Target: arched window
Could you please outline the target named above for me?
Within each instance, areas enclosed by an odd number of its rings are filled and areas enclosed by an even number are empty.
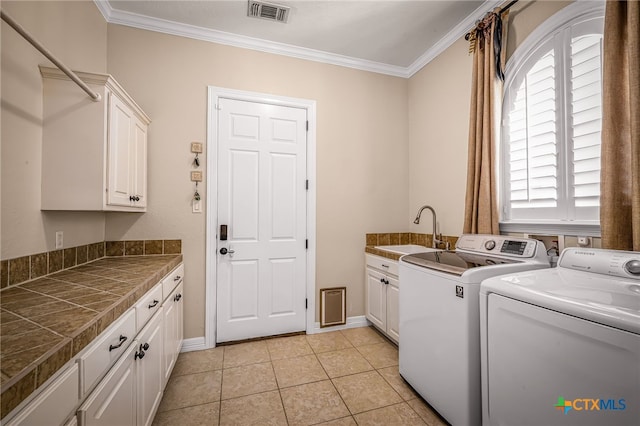
[[[533,231],[540,228],[524,226],[534,224],[554,224],[554,230],[571,223],[599,225],[600,157],[600,139],[602,108],[602,42],[604,7],[590,2],[577,2],[559,12],[544,23],[516,50],[507,68],[503,103],[502,142],[500,151],[501,221],[503,230]]]

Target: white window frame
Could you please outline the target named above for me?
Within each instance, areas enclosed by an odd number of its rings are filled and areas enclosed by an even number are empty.
[[[520,77],[521,70],[530,68],[531,62],[540,59],[539,50],[547,46],[551,49],[558,43],[566,43],[567,34],[562,32],[569,27],[580,25],[588,26],[590,21],[604,18],[605,3],[601,1],[576,1],[548,19],[529,35],[525,41],[519,46],[508,61],[505,73],[506,77],[504,87],[509,88],[515,78]],[[595,236],[600,237],[600,227],[599,220],[574,220],[570,221],[546,218],[516,219],[511,218],[510,201],[510,183],[502,171],[510,168],[508,155],[503,155],[509,150],[507,137],[502,137],[498,151],[498,160],[499,202],[501,210],[500,232],[520,232],[542,234],[557,234]],[[568,175],[573,172],[565,168],[558,162],[558,190],[566,192],[573,190],[567,186]],[[505,89],[503,101],[503,120],[499,133],[503,133],[508,116],[511,94]],[[565,120],[564,101],[562,93],[556,99],[556,104],[560,109],[558,119]],[[567,146],[562,142],[559,147],[559,158],[566,155]],[[564,75],[559,75],[560,71],[556,69],[556,79],[564,79]],[[568,194],[564,194],[560,199],[565,199]],[[566,140],[562,134],[560,140]],[[564,131],[564,124],[560,130]]]

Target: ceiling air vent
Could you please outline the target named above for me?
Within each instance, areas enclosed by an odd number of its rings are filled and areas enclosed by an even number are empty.
[[[269,3],[251,0],[248,0],[248,16],[280,22],[286,23],[289,15],[290,7]]]

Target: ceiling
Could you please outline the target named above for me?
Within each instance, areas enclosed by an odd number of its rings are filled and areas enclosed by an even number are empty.
[[[350,1],[333,0],[311,1],[271,0],[267,2],[290,7],[288,22],[284,23],[247,17],[247,0],[216,1],[208,0],[183,1],[161,0],[94,0],[108,22],[120,24],[215,42],[393,75],[409,77],[469,30],[477,19],[501,2],[493,0],[432,0],[410,1],[397,0],[377,1],[366,0]]]

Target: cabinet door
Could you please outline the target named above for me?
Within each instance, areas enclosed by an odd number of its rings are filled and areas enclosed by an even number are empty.
[[[147,126],[135,117],[132,128],[132,155],[131,164],[132,168],[131,172],[132,176],[132,180],[131,195],[135,197],[132,206],[139,208],[146,208],[147,204],[146,198],[147,194]]]
[[[183,336],[182,324],[183,310],[183,302],[182,300],[183,286],[182,281],[166,300],[163,307],[164,313],[164,323],[163,327],[164,331],[164,379],[166,384],[170,376],[181,349]]]
[[[127,206],[131,205],[130,197],[134,176],[132,176],[132,163],[133,143],[131,130],[134,126],[135,117],[129,107],[122,102],[117,96],[110,94],[109,98],[108,137],[108,150],[107,154],[108,168],[108,177],[107,200],[107,205]]]
[[[77,412],[82,426],[110,426],[114,425],[125,426],[136,426],[136,370],[137,364],[134,357],[139,342],[135,341],[90,395]]]
[[[366,268],[366,318],[382,330],[386,330],[386,284],[383,282],[387,279],[384,275],[370,268]]]
[[[389,283],[387,286],[387,328],[386,330],[389,337],[397,343],[399,342],[399,280],[391,276],[386,276]]]
[[[147,426],[151,424],[161,399],[164,384],[163,361],[163,320],[164,314],[161,308],[147,324],[144,329],[140,332],[137,344],[137,349],[138,353],[145,352],[142,358],[138,357],[137,362],[137,407],[138,411],[137,422],[137,426]]]

